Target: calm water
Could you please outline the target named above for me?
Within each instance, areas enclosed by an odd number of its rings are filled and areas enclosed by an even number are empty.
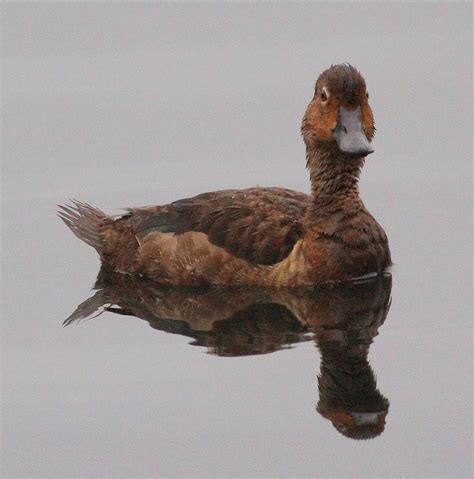
[[[471,138],[470,5],[363,5],[237,6],[115,5],[4,5],[3,141],[2,445],[3,477],[230,477],[471,477],[472,435],[471,193],[470,176]],[[100,278],[97,290],[91,291],[100,265],[94,251],[76,239],[55,216],[55,205],[76,197],[116,214],[119,207],[162,203],[210,190],[256,185],[282,186],[309,191],[299,124],[318,73],[332,63],[348,60],[358,66],[367,79],[378,130],[374,154],[368,158],[360,186],[366,205],[388,232],[395,264],[392,278],[332,289],[285,293],[245,291],[168,291],[122,278]],[[84,315],[107,303],[115,306],[94,319],[61,326],[78,305],[95,294]],[[355,441],[350,435],[373,437]]]

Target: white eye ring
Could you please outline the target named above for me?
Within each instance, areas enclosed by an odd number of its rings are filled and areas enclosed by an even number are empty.
[[[320,97],[323,104],[327,103],[328,100],[330,95],[328,90],[324,85],[321,90]]]

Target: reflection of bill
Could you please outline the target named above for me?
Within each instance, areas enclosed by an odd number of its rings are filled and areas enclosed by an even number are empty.
[[[167,288],[129,276],[101,271],[96,284],[97,291],[94,296],[83,302],[64,323],[69,324],[108,311],[146,320],[153,328],[194,338],[191,344],[208,347],[209,353],[221,356],[242,356],[270,353],[303,341],[314,340],[321,353],[321,364],[318,382],[320,396],[316,411],[332,422],[338,431],[350,438],[361,439],[374,437],[383,432],[390,402],[377,390],[375,377],[368,361],[369,347],[386,317],[390,306],[392,278],[389,274],[362,281],[333,284],[317,288],[292,289],[208,288]]]

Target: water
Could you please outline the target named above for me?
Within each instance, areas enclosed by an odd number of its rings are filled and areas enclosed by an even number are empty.
[[[116,5],[9,5],[4,7],[2,270],[3,274],[2,340],[2,434],[3,477],[269,476],[350,477],[470,477],[472,461],[472,327],[470,257],[470,171],[471,139],[470,5],[315,5],[247,6]],[[169,291],[160,293],[164,303],[155,303],[147,288],[137,289],[151,301],[143,311],[135,298],[119,295],[114,303],[137,316],[109,313],[62,328],[62,322],[90,295],[99,264],[95,252],[75,238],[55,216],[55,206],[73,196],[116,214],[121,206],[159,204],[217,188],[277,185],[308,191],[303,145],[297,130],[317,76],[328,64],[349,59],[366,76],[378,130],[373,154],[368,158],[360,186],[367,207],[387,230],[395,263],[391,287],[362,283],[367,300],[362,305],[350,294],[322,291],[296,297],[200,295],[189,300]],[[361,417],[349,390],[342,396],[351,400],[343,414],[317,378],[329,377],[334,359],[360,362],[363,373],[375,372],[379,394],[389,401],[389,408],[372,390]],[[332,422],[347,428],[347,421],[372,422],[372,439],[353,440],[340,433]],[[389,295],[393,299],[385,322],[382,314]],[[354,309],[363,321],[349,327]]]

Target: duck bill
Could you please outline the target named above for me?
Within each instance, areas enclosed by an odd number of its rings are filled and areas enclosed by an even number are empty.
[[[340,150],[351,155],[359,157],[364,157],[373,152],[374,150],[365,133],[364,132],[362,122],[362,115],[360,107],[354,110],[347,110],[345,107],[341,106],[339,112],[338,122],[334,133],[336,141]]]

